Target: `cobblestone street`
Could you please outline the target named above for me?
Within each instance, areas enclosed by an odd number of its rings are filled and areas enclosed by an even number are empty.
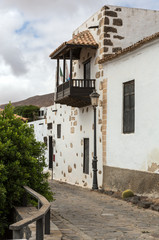
[[[101,193],[92,191],[88,189],[83,189],[83,188],[55,181],[50,181],[51,190],[55,193],[54,198],[57,200],[52,203],[52,217],[53,221],[57,226],[62,233],[63,237],[61,238],[64,240],[83,240],[81,239],[88,240],[94,239],[99,240],[119,240],[152,239],[159,239],[159,213],[151,210],[146,210],[121,200],[119,200]]]

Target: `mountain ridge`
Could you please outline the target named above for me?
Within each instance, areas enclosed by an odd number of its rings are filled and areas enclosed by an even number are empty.
[[[40,107],[46,107],[50,106],[54,104],[54,93],[48,93],[50,94],[39,95],[33,96],[23,100],[15,102],[11,102],[12,105],[15,106],[21,106],[32,105]],[[4,109],[5,107],[5,106],[9,103],[0,105],[0,108]]]

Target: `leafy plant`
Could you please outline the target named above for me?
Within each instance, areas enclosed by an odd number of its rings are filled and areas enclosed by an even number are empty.
[[[14,113],[26,118],[28,118],[29,122],[30,121],[36,120],[39,113],[39,107],[32,105],[29,105],[25,106],[16,106],[14,109]]]
[[[134,195],[133,191],[129,189],[128,189],[122,192],[122,198],[124,199],[129,197],[133,197]]]
[[[21,205],[23,195],[24,191],[23,186],[26,185],[30,187],[44,196],[50,201],[54,198],[48,184],[48,173],[43,172],[44,167],[46,167],[45,160],[45,144],[42,143],[35,140],[33,128],[30,128],[27,123],[22,122],[20,119],[14,116],[13,108],[11,104],[8,104],[3,112],[0,113],[0,237],[4,234],[5,227],[10,224],[9,215],[14,205]]]

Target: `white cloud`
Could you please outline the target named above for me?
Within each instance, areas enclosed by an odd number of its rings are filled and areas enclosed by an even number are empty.
[[[1,15],[0,27],[0,104],[8,102],[9,100],[14,101],[20,100],[35,95],[49,93],[54,90],[55,62],[49,59],[49,54],[62,42],[70,39],[74,30],[88,18],[97,11],[104,5],[110,5],[127,6],[154,9],[159,9],[159,1],[153,0],[131,0],[133,1],[125,0],[57,0],[0,0],[0,17]]]
[[[15,37],[15,32],[14,34],[15,29],[19,27],[22,20],[20,15],[17,11],[13,10],[8,10],[10,11],[0,11],[1,18],[0,27],[0,37],[1,35],[0,42],[0,54],[3,58],[6,64],[10,66],[14,74],[18,76],[22,74],[26,73],[27,69],[26,64],[23,57],[23,53],[20,49],[18,45],[17,39]]]

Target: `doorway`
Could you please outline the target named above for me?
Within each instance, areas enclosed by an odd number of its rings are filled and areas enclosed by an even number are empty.
[[[52,170],[53,166],[53,149],[52,136],[49,136],[49,168],[51,168]]]

